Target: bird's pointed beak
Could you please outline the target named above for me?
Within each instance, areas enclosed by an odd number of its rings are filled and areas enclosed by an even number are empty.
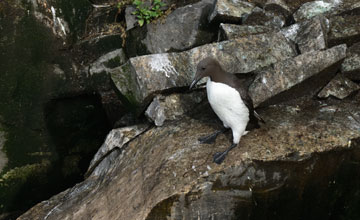
[[[195,77],[192,82],[189,88],[191,90],[196,84],[200,79],[201,78],[199,78],[195,76]]]

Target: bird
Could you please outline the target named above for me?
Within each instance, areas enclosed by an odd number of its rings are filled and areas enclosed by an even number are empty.
[[[224,132],[230,128],[232,131],[233,138],[232,143],[224,152],[218,152],[214,154],[213,161],[218,164],[221,164],[224,160],[229,151],[238,145],[242,136],[248,133],[246,128],[250,119],[266,123],[254,109],[253,102],[243,81],[236,77],[235,75],[224,70],[218,61],[212,57],[207,57],[198,63],[195,75],[189,88],[191,90],[203,77],[209,77],[206,84],[207,96],[208,100],[213,110],[223,123],[224,128],[208,136],[199,138],[200,143],[213,143],[218,135]]]

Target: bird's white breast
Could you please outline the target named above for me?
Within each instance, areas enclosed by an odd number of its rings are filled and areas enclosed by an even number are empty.
[[[211,81],[209,78],[206,86],[207,90],[207,94],[209,102],[212,108],[217,115],[223,122],[225,127],[230,127],[233,131],[234,138],[234,142],[238,142],[242,134],[244,134],[246,126],[249,120],[249,111],[241,98],[239,92],[235,89],[225,84]]]

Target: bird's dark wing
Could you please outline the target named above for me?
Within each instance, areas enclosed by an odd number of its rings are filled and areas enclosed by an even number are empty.
[[[250,120],[255,119],[265,123],[265,122],[261,117],[255,110],[253,104],[253,102],[248,92],[248,82],[245,81],[248,79],[240,79],[235,76],[234,76],[232,80],[233,84],[232,85],[240,94],[242,100],[249,110],[250,118]]]

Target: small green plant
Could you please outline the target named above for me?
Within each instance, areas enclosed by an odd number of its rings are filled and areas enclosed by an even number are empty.
[[[137,10],[132,13],[137,17],[139,25],[142,26],[143,26],[145,22],[148,23],[153,20],[159,17],[163,14],[161,7],[165,6],[165,3],[161,2],[161,0],[154,0],[150,7],[143,4],[145,3],[139,0],[134,0],[133,3],[135,6]]]

